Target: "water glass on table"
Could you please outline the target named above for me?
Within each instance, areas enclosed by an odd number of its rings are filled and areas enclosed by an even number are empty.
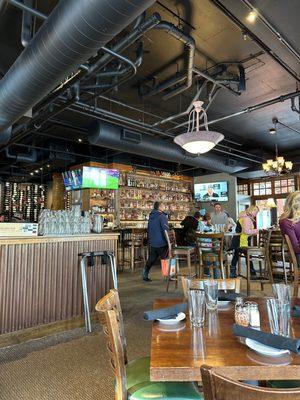
[[[202,327],[204,326],[205,318],[205,294],[203,290],[195,289],[189,289],[188,293],[189,312],[191,325],[194,327]]]
[[[215,280],[206,280],[208,281],[204,281],[204,289],[206,301],[206,306],[208,310],[213,310],[217,309],[218,297],[218,282]]]
[[[269,298],[271,299],[267,299],[267,309],[270,327],[271,333],[277,335],[284,336],[288,337],[290,332],[290,302],[273,298]]]
[[[275,298],[289,303],[291,302],[292,294],[292,286],[284,283],[274,283],[276,284],[272,284],[272,288],[273,294]]]

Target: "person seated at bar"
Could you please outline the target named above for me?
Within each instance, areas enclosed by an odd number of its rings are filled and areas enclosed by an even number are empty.
[[[212,226],[211,215],[208,213],[206,213],[201,221],[199,221],[198,227],[198,231],[201,233],[214,233],[215,231],[213,224]],[[213,243],[212,239],[208,238],[200,238],[199,240],[202,254],[203,253],[208,252],[212,252],[213,250]],[[204,275],[209,276],[210,276],[209,268],[210,264],[210,262],[208,261],[204,261],[203,266],[204,264]],[[213,269],[214,276],[214,280],[220,278],[219,270],[216,268]],[[218,266],[218,262],[213,262],[213,266],[216,267]]]
[[[191,246],[195,246],[196,244],[196,237],[195,235],[201,215],[199,211],[196,211],[193,216],[189,215],[185,217],[185,219],[179,224],[183,227],[182,230],[182,234],[183,240],[185,245]]]
[[[228,216],[222,209],[222,207],[220,203],[219,202],[215,202],[214,205],[214,210],[211,214],[212,225],[219,228],[220,231],[222,226],[225,229],[228,223]]]
[[[253,205],[249,207],[244,211],[242,211],[239,215],[236,228],[236,233],[240,233],[240,235],[234,236],[232,240],[231,247],[234,251],[233,256],[230,267],[230,277],[234,279],[237,275],[236,272],[236,268],[241,248],[246,248],[249,246],[252,235],[258,235],[259,230],[255,228],[255,221],[259,208]],[[253,276],[257,275],[252,261],[250,261],[250,274]]]
[[[279,224],[282,234],[285,235],[285,233],[289,237],[295,253],[297,260],[299,268],[300,266],[300,191],[295,191],[288,196],[285,205],[283,214],[280,217]]]
[[[168,245],[167,240],[165,236],[165,231],[169,231],[168,219],[166,214],[164,213],[165,207],[163,203],[156,201],[153,206],[153,210],[151,212],[149,216],[148,229],[148,239],[150,246],[149,256],[145,266],[143,270],[143,280],[146,282],[152,282],[148,275],[151,268],[154,265],[158,258],[162,259],[167,258],[168,254]]]

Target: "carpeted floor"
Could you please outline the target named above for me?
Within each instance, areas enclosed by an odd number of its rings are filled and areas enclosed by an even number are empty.
[[[107,355],[106,345],[102,331],[99,326],[95,324],[93,334],[86,334],[83,329],[77,329],[45,338],[6,348],[0,350],[0,400],[105,400],[114,398],[113,384],[114,380]],[[181,290],[174,292],[173,288],[168,295],[165,291],[165,287],[157,266],[156,271],[151,275],[155,279],[150,283],[141,282],[140,272],[133,274],[126,272],[119,275],[120,296],[124,315],[129,358],[134,358],[150,354],[150,344],[151,324],[142,320],[142,312],[151,308],[153,300],[158,297],[177,297],[181,295]],[[253,294],[262,295],[259,285],[254,283],[251,288],[257,290]]]

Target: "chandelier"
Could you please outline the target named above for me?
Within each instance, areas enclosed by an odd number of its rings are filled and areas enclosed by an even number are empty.
[[[275,146],[276,152],[275,160],[269,159],[264,163],[262,165],[263,170],[266,174],[273,175],[280,175],[282,174],[291,172],[291,171],[293,167],[293,163],[290,161],[286,161],[283,156],[278,156],[278,152],[277,145]]]
[[[196,101],[193,103],[194,109],[189,113],[188,128],[187,132],[179,135],[174,138],[174,142],[190,153],[197,154],[201,154],[205,153],[209,151],[217,144],[224,139],[224,135],[218,132],[214,131],[209,131],[208,126],[208,121],[206,112],[203,107],[203,101]],[[200,119],[204,116],[204,122],[205,130],[200,130]]]

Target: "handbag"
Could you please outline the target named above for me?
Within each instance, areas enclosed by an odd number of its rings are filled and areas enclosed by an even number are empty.
[[[161,265],[162,273],[163,277],[171,277],[175,275],[176,273],[176,258],[169,258],[165,259],[162,259],[161,261]]]

